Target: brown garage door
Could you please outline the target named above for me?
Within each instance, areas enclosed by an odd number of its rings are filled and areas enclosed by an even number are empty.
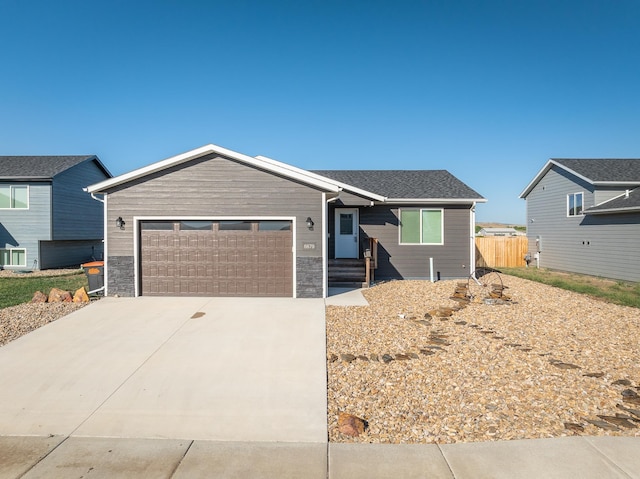
[[[289,297],[293,296],[293,241],[291,221],[257,221],[141,221],[141,291],[143,295],[170,296],[268,296]]]

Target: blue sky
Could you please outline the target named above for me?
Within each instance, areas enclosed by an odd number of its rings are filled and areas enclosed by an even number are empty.
[[[274,1],[65,1],[0,0],[0,155],[97,154],[114,175],[120,174],[211,142],[250,155],[264,155],[308,169],[447,169],[490,201],[478,207],[476,220],[525,224],[525,203],[517,196],[550,157],[640,157],[640,0],[524,1]]]

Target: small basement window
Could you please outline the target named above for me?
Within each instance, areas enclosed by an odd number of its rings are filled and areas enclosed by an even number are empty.
[[[13,266],[26,267],[26,249],[0,249],[0,266]]]

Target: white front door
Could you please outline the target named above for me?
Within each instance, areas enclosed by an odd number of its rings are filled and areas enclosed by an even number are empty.
[[[358,208],[335,208],[335,258],[358,258]]]

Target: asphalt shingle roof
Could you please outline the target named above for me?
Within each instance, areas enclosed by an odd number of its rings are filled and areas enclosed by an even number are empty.
[[[588,214],[592,213],[596,214],[600,212],[610,212],[614,210],[622,212],[629,210],[633,210],[635,211],[640,210],[640,188],[635,189],[630,191],[628,197],[624,195],[596,206],[586,209],[584,213]]]
[[[552,159],[556,162],[586,178],[594,182],[640,182],[640,159]]]
[[[453,199],[483,199],[483,197],[458,179],[446,170],[313,170],[312,172],[354,187],[390,198],[399,199],[428,199],[432,198]]]
[[[86,155],[82,156],[0,156],[0,179],[10,180],[21,179],[50,179],[66,170],[87,160],[95,157],[95,155]]]

